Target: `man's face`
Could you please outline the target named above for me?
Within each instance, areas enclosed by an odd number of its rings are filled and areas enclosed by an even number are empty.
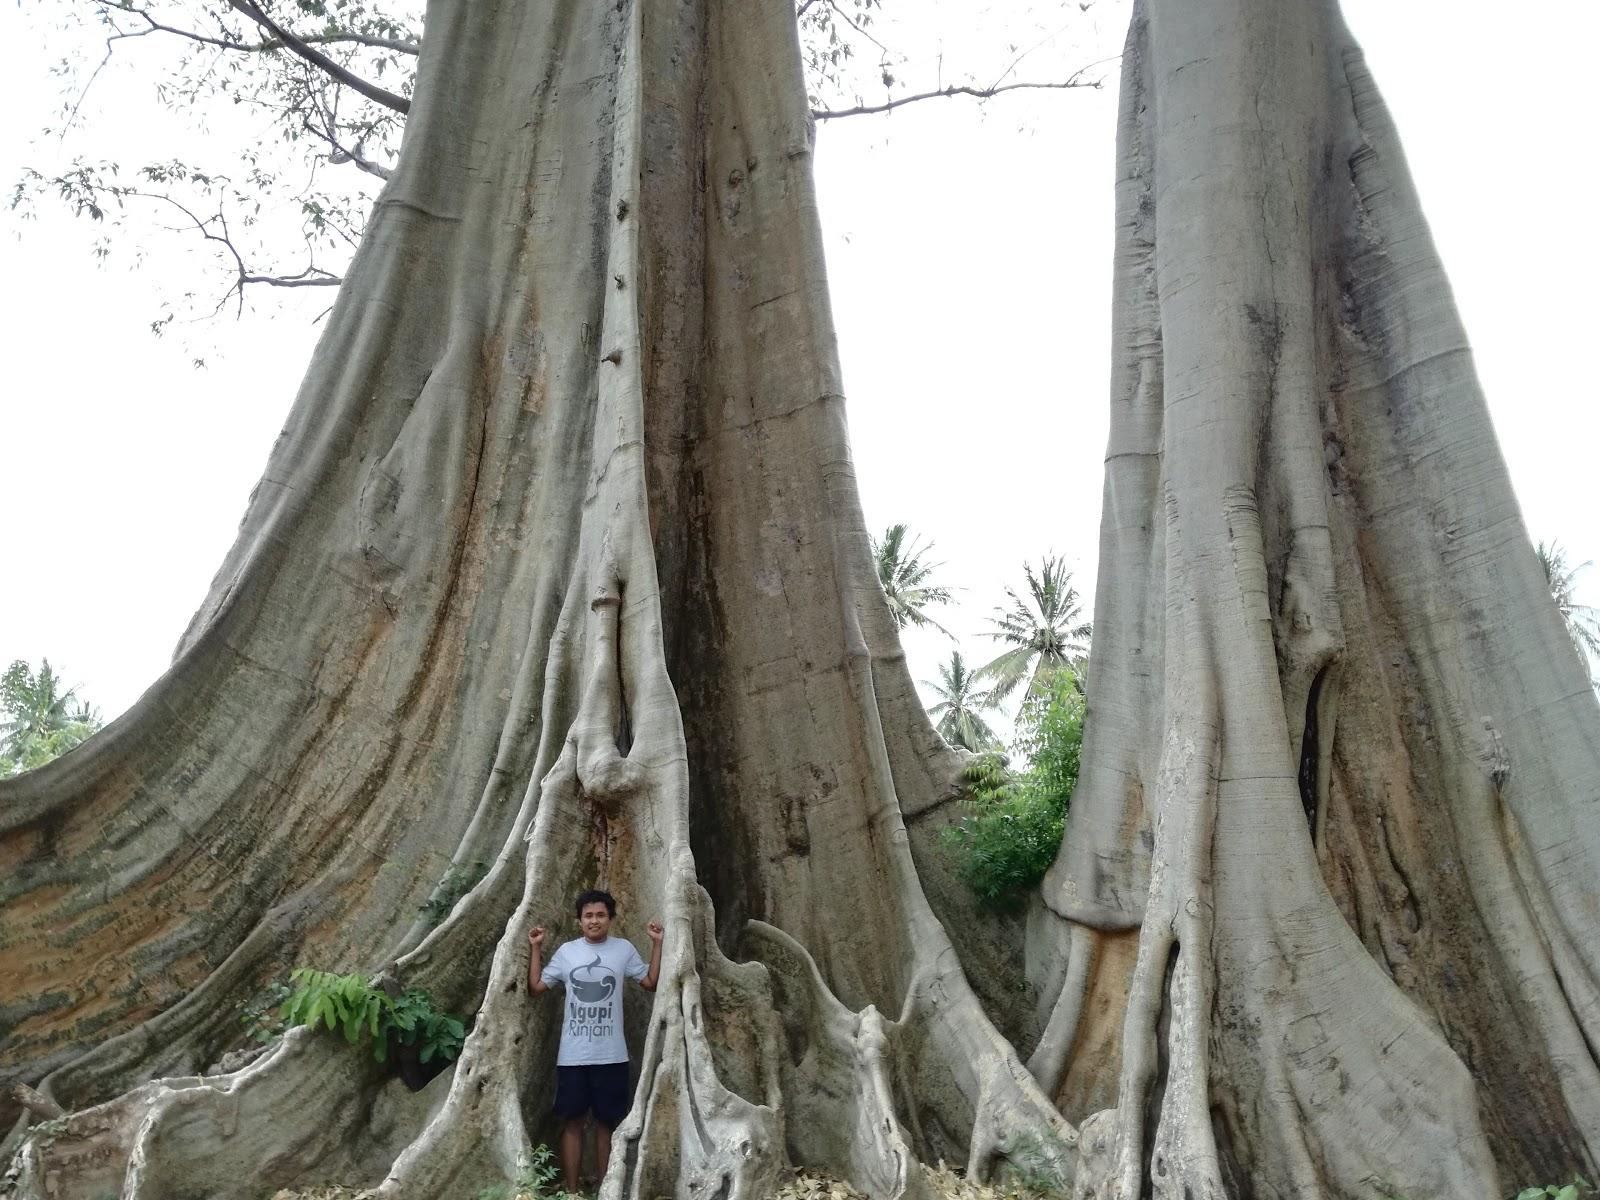
[[[603,902],[591,902],[583,906],[578,918],[581,929],[586,939],[592,941],[600,941],[606,938],[613,919]]]

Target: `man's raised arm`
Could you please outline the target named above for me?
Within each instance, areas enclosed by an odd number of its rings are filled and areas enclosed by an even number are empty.
[[[551,989],[541,978],[542,970],[543,946],[546,930],[541,926],[535,926],[528,934],[530,952],[528,978],[530,994],[539,995]]]
[[[641,987],[650,991],[655,990],[659,978],[664,930],[661,921],[650,921],[646,929],[652,943],[652,951],[646,977],[640,981]]]

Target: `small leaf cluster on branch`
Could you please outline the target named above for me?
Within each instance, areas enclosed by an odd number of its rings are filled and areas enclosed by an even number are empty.
[[[336,286],[363,233],[378,186],[390,176],[411,102],[422,39],[423,0],[88,0],[55,18],[43,36],[66,45],[82,37],[83,47],[64,56],[61,121],[45,131],[56,142],[86,123],[97,81],[114,61],[156,76],[155,97],[180,123],[205,136],[205,147],[140,165],[76,155],[64,166],[29,168],[16,183],[11,204],[28,215],[38,198],[53,197],[104,226],[92,246],[102,260],[127,239],[146,257],[146,235],[152,230],[200,237],[225,283],[162,298],[163,315],[151,323],[158,334],[180,315],[213,316],[230,304],[242,316],[247,290]],[[945,83],[941,56],[938,87],[918,89],[905,84],[906,58],[888,43],[881,23],[884,0],[795,0],[812,114],[820,120],[890,111],[923,100],[960,96],[983,99],[1024,88],[1099,87],[1085,68],[1064,79],[1027,83],[1012,77],[1031,49],[1015,54],[996,78]]]
[[[408,112],[420,42],[421,3],[356,0],[92,0],[56,19],[44,36],[69,48],[62,70],[63,100],[59,120],[42,131],[58,144],[90,121],[88,104],[112,63],[154,75],[157,104],[179,119],[163,137],[183,150],[143,165],[76,155],[63,167],[29,168],[15,184],[10,204],[28,218],[41,198],[53,198],[108,230],[95,241],[95,253],[105,259],[121,241],[137,246],[136,261],[165,250],[149,233],[200,235],[225,279],[208,310],[206,291],[163,297],[164,315],[152,324],[158,333],[181,314],[213,315],[232,299],[241,314],[247,288],[334,287],[362,235],[378,182],[388,178]],[[186,125],[205,140],[199,149]]]

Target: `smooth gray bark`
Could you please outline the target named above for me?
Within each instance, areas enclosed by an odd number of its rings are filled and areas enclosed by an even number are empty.
[[[811,132],[788,0],[589,3],[433,0],[405,146],[233,549],[164,679],[83,752],[0,789],[4,1070],[72,1111],[63,1129],[26,1142],[19,1186],[25,1195],[244,1196],[293,1181],[377,1184],[385,1197],[458,1197],[511,1174],[548,1125],[559,1006],[526,995],[526,929],[562,926],[573,894],[597,883],[620,896],[625,937],[659,914],[669,933],[654,1003],[630,1010],[638,1089],[604,1194],[761,1196],[787,1161],[830,1168],[885,1198],[921,1192],[920,1160],[953,1159],[981,1174],[1044,1135],[1059,1158],[1073,1136],[983,1010],[960,961],[995,995],[1021,986],[1020,941],[977,932],[970,904],[928,865],[947,923],[935,919],[913,861],[907,822],[938,823],[960,762],[928,728],[877,588],[853,481],[811,179]],[[374,969],[392,969],[477,1020],[455,1068],[414,1099],[353,1051],[301,1031],[238,1072],[202,1077],[238,1036],[236,1004],[295,963]],[[449,867],[483,859],[492,869],[436,930],[415,913]]]
[[[786,1162],[834,1170],[884,1200],[922,1191],[916,1160],[1058,1167],[1082,1197],[1485,1197],[1594,1162],[1598,1145],[1600,712],[1543,590],[1392,128],[1331,0],[1152,0],[1137,11],[1124,64],[1113,404],[1088,740],[1069,833],[1028,932],[1037,1014],[1024,1009],[1017,931],[980,920],[927,846],[949,810],[960,760],[928,728],[875,582],[851,470],[810,173],[810,134],[787,0],[433,0],[405,148],[233,548],[166,677],[103,735],[47,769],[0,785],[0,1072],[69,1112],[54,1125],[13,1107],[18,1194],[174,1200],[336,1180],[407,1200],[458,1197],[512,1174],[546,1124],[558,1017],[525,993],[527,927],[560,926],[572,894],[596,882],[621,896],[625,937],[663,915],[669,936],[660,991],[630,1019],[639,1083],[603,1195],[761,1197]],[[415,1097],[341,1045],[298,1031],[240,1070],[225,1070],[239,1003],[295,963],[390,970],[477,1019],[458,1064]],[[415,915],[452,863],[493,866],[437,929]]]
[[[1600,1150],[1600,714],[1548,596],[1507,480],[1455,311],[1385,108],[1332,1],[1149,0],[1138,8],[1126,50],[1119,148],[1114,380],[1088,730],[1072,820],[1033,929],[1034,971],[1056,1002],[1032,1066],[1082,1136],[1078,1196],[1343,1196],[1491,1197],[1592,1164]]]

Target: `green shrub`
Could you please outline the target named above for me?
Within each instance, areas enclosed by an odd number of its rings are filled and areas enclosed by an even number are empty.
[[[1589,1197],[1600,1196],[1600,1189],[1581,1175],[1575,1173],[1571,1182],[1563,1185],[1553,1184],[1520,1188],[1510,1200],[1584,1200]],[[1382,1187],[1383,1200],[1407,1200],[1407,1197],[1393,1191],[1392,1187]]]
[[[1071,1185],[1062,1173],[1076,1160],[1076,1150],[1053,1132],[1035,1134],[1025,1132],[1017,1136],[1010,1150],[1004,1172],[1025,1192],[1042,1197],[1065,1197],[1071,1195]]]
[[[957,872],[986,907],[1000,911],[1017,909],[1048,870],[1059,847],[1077,775],[1082,736],[1083,700],[1068,674],[1062,673],[1047,696],[1025,704],[1019,719],[1018,747],[1030,760],[1026,772],[1012,773],[1004,756],[993,753],[973,757],[962,774],[966,791],[960,823],[942,832],[940,843],[955,856]]]
[[[1017,748],[1030,764],[1026,776],[1031,786],[1056,800],[1064,817],[1078,778],[1083,731],[1084,699],[1073,676],[1063,671],[1056,676],[1053,687],[1042,700],[1025,702],[1024,711],[1019,715]]]
[[[420,1047],[418,1058],[424,1064],[439,1056],[449,1062],[459,1054],[466,1033],[463,1018],[438,1011],[425,991],[412,987],[395,999],[370,984],[362,974],[339,975],[301,967],[290,973],[296,986],[279,1011],[286,1023],[340,1032],[351,1046],[368,1039],[377,1062],[386,1062],[391,1039],[399,1045]]]
[[[555,1185],[560,1173],[549,1146],[541,1145],[534,1149],[514,1181],[493,1185],[479,1192],[476,1200],[579,1200]]]
[[[1527,1187],[1518,1191],[1514,1200],[1581,1200],[1585,1197],[1600,1195],[1600,1191],[1591,1183],[1580,1175],[1575,1174],[1571,1182],[1564,1185],[1551,1185]]]

